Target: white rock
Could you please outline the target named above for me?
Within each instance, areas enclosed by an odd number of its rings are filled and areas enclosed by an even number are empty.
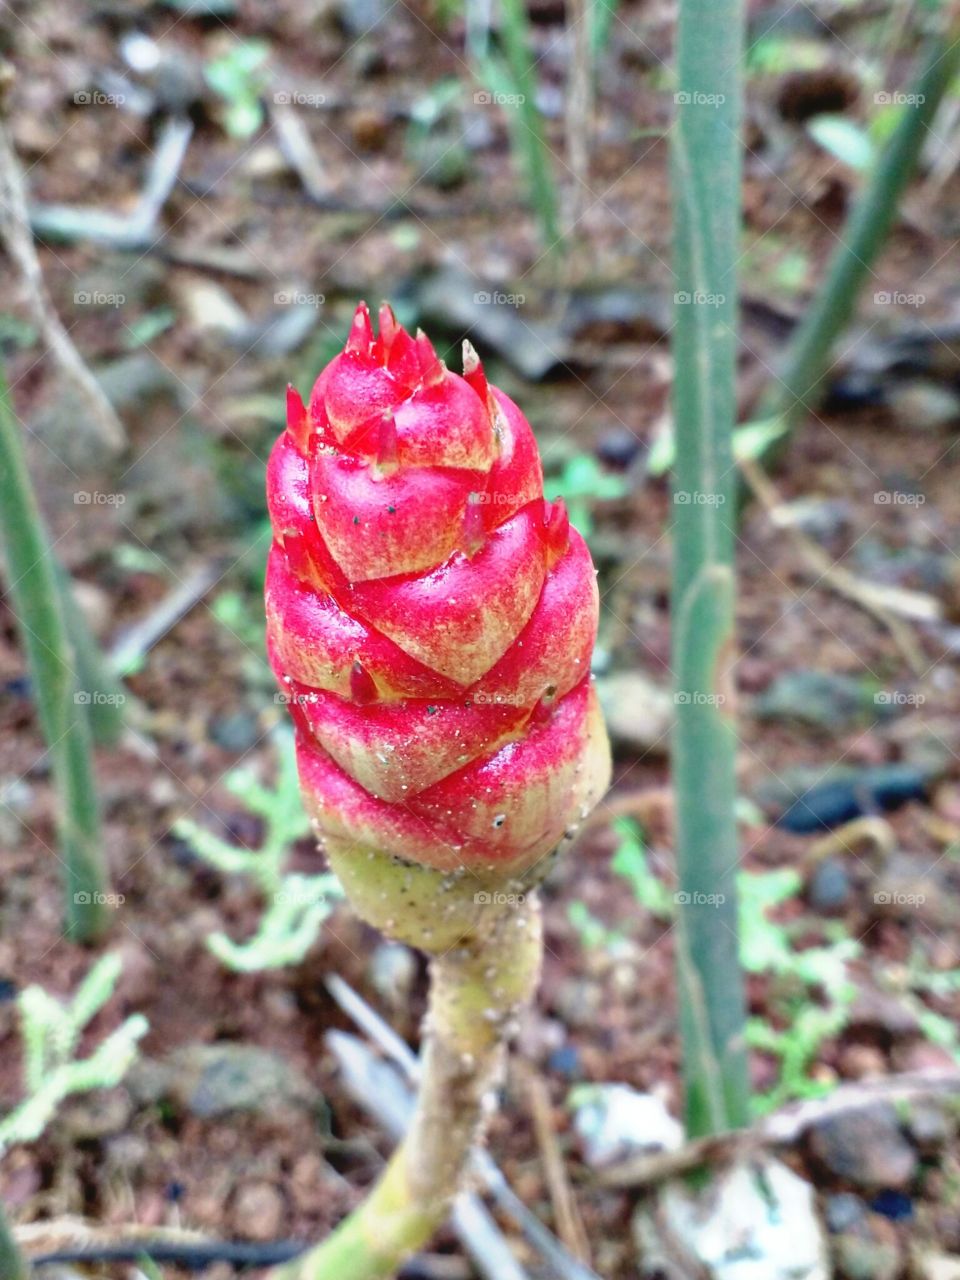
[[[572,1091],[570,1101],[575,1109],[574,1128],[580,1138],[585,1162],[593,1168],[601,1168],[643,1151],[674,1150],[683,1144],[684,1132],[679,1122],[669,1114],[663,1102],[653,1094],[638,1092],[623,1084],[582,1085]]]
[[[775,1158],[761,1157],[716,1171],[708,1184],[696,1188],[682,1181],[665,1182],[649,1205],[643,1205],[634,1218],[634,1234],[640,1254],[641,1276],[661,1275],[669,1280],[687,1280],[692,1274],[705,1280],[828,1280],[830,1273],[826,1240],[816,1212],[813,1187]]]

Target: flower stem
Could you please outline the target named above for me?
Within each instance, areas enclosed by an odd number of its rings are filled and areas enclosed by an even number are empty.
[[[736,738],[731,677],[734,635],[733,425],[735,412],[736,264],[739,255],[743,0],[681,0],[677,40],[677,114],[672,136],[672,185],[674,208],[675,327],[673,345],[676,370],[673,391],[676,445],[673,534],[672,655],[677,707],[672,757],[677,818],[678,910],[676,954],[688,1132],[694,1138],[744,1124],[749,1119],[743,975],[740,968],[735,874],[739,856],[734,807]]]
[[[5,1280],[28,1280],[28,1271],[26,1263],[14,1240],[11,1229],[1,1206],[0,1207],[0,1276]]]
[[[471,1148],[483,1128],[485,1099],[498,1083],[507,1043],[516,1015],[532,996],[538,980],[542,951],[541,907],[534,891],[509,904],[489,903],[477,909],[472,931],[452,948],[433,956],[420,1090],[410,1129],[368,1197],[327,1239],[304,1256],[269,1273],[268,1280],[383,1280],[394,1275],[405,1259],[428,1243],[447,1217]]]

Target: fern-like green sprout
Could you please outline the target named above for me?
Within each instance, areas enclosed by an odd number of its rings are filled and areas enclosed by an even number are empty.
[[[849,975],[849,965],[863,950],[858,942],[843,935],[843,924],[823,926],[828,936],[822,946],[797,948],[792,926],[771,918],[770,910],[801,894],[802,877],[794,868],[777,868],[762,872],[737,872],[740,961],[745,972],[773,978],[777,1003],[785,1025],[780,1029],[764,1018],[748,1018],[746,1030],[748,1044],[779,1059],[778,1081],[770,1091],[753,1099],[753,1110],[761,1115],[790,1100],[823,1095],[827,1086],[811,1078],[808,1071],[824,1041],[840,1033],[846,1024],[856,989]],[[610,866],[629,883],[637,904],[657,920],[674,920],[683,895],[670,891],[650,868],[642,834],[634,822],[622,817],[613,824],[621,840]],[[604,947],[615,952],[626,942],[626,932],[609,928],[577,900],[568,907],[568,917],[586,947]],[[915,999],[913,1007],[929,1039],[955,1050],[960,1042],[955,1032],[948,1044],[947,1021]]]
[[[141,1014],[132,1015],[86,1058],[75,1058],[82,1033],[112,995],[122,967],[120,956],[111,953],[100,958],[81,983],[71,1003],[62,1002],[37,985],[26,988],[19,998],[26,1098],[0,1121],[0,1153],[12,1144],[35,1141],[44,1131],[63,1101],[72,1094],[116,1087],[137,1057],[138,1043],[148,1030],[148,1022]]]
[[[273,788],[264,786],[246,769],[236,769],[225,777],[225,786],[263,821],[263,841],[257,850],[229,843],[186,817],[174,826],[175,833],[188,842],[199,857],[225,875],[247,876],[256,883],[266,906],[255,935],[240,944],[218,930],[207,937],[208,948],[227,967],[238,972],[253,972],[300,963],[317,938],[321,927],[343,890],[332,873],[309,875],[287,871],[291,844],[309,833],[309,824],[301,803],[292,738],[287,733],[279,736],[277,779]]]

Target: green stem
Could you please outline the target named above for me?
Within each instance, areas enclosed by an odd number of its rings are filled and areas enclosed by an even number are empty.
[[[13,1235],[2,1206],[0,1206],[0,1279],[5,1280],[28,1280],[28,1270],[26,1262],[16,1245]]]
[[[69,575],[51,550],[60,595],[62,611],[72,647],[78,687],[91,695],[85,709],[94,743],[103,746],[112,746],[117,742],[124,725],[123,707],[127,699],[122,683],[116,676],[93,634],[82,609],[77,605]]]
[[[531,998],[538,979],[542,950],[540,907],[535,892],[475,894],[476,884],[393,863],[392,874],[403,879],[409,869],[410,897],[414,898],[411,920],[428,901],[441,935],[455,918],[460,931],[469,918],[468,932],[446,950],[450,935],[432,943],[439,948],[431,963],[431,985],[419,1097],[409,1130],[368,1197],[325,1241],[300,1259],[271,1271],[266,1280],[388,1280],[408,1257],[425,1246],[447,1218],[472,1146],[483,1129],[483,1102],[500,1079],[507,1040],[519,1009]],[[332,863],[361,915],[379,914],[386,884],[386,898],[399,902],[382,875],[388,861],[377,856],[370,865],[365,854],[351,849],[346,856],[328,848]]]
[[[681,0],[677,43],[678,110],[672,138],[676,304],[674,329],[676,454],[674,477],[673,658],[677,706],[672,762],[677,814],[678,907],[677,968],[688,1131],[692,1138],[747,1123],[749,1097],[744,1036],[745,1006],[737,938],[736,871],[739,853],[735,817],[735,729],[729,692],[734,620],[734,533],[730,520],[734,495],[732,434],[735,417],[736,264],[740,226],[740,167],[741,75],[744,20],[742,0]]]
[[[758,417],[782,419],[785,434],[802,414],[817,407],[830,367],[830,356],[836,341],[853,314],[860,293],[896,219],[901,198],[916,169],[922,149],[943,98],[960,70],[960,24],[954,22],[945,33],[930,41],[918,79],[912,89],[916,104],[903,106],[899,120],[847,222],[829,264],[825,281],[788,346],[782,375],[772,385],[762,403]],[[783,436],[771,442],[761,460],[768,461],[782,448]]]
[[[93,940],[104,933],[109,915],[105,900],[109,882],[102,852],[99,813],[94,778],[89,725],[79,695],[73,656],[63,616],[63,602],[52,555],[28,473],[24,451],[6,385],[0,379],[0,523],[10,578],[9,593],[27,656],[40,722],[50,755],[59,798],[60,845],[65,870],[67,934],[76,940]]]

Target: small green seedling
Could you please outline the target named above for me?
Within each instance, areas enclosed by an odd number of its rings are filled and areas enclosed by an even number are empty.
[[[226,842],[187,818],[180,819],[173,831],[190,844],[199,857],[225,875],[249,876],[257,884],[266,905],[256,935],[239,944],[220,931],[207,937],[208,948],[227,967],[238,972],[253,972],[300,963],[316,940],[322,925],[343,893],[335,876],[329,873],[307,875],[287,871],[291,844],[309,834],[310,827],[301,802],[292,737],[284,733],[279,739],[277,781],[273,788],[263,786],[247,769],[236,769],[225,777],[225,786],[262,820],[264,832],[261,848],[251,849]]]
[[[266,83],[264,64],[270,48],[262,41],[242,41],[233,45],[228,52],[206,65],[204,73],[209,87],[224,100],[222,119],[224,128],[231,137],[244,140],[253,136],[262,125],[264,116],[261,95]]]
[[[0,1121],[0,1153],[12,1144],[35,1141],[43,1133],[61,1104],[69,1095],[117,1086],[137,1057],[138,1043],[148,1030],[147,1020],[140,1014],[132,1015],[86,1058],[74,1057],[83,1032],[112,995],[122,967],[119,955],[106,954],[92,967],[69,1005],[60,1001],[38,986],[29,986],[19,995],[26,1098]]]
[[[577,453],[567,460],[558,476],[544,481],[544,495],[551,500],[563,497],[567,506],[571,522],[586,539],[592,534],[594,527],[592,510],[596,502],[624,497],[629,491],[629,485],[623,477],[606,471],[591,454]]]
[[[794,942],[794,927],[771,918],[770,910],[801,894],[802,876],[790,867],[758,873],[742,872],[738,877],[740,954],[745,971],[773,978],[773,998],[781,1029],[765,1019],[752,1018],[746,1027],[750,1045],[779,1058],[779,1080],[772,1090],[754,1100],[755,1109],[762,1114],[792,1099],[821,1096],[828,1087],[809,1076],[809,1069],[824,1041],[840,1033],[846,1024],[855,991],[847,966],[860,954],[860,945],[843,934],[842,925],[817,925],[827,938],[823,946],[799,947]],[[651,870],[642,834],[633,820],[621,818],[613,824],[621,839],[611,863],[612,869],[627,880],[639,905],[656,918],[667,922],[675,917],[677,898]],[[568,917],[586,948],[604,947],[614,953],[627,941],[624,931],[610,928],[579,900],[568,907]],[[945,1043],[948,1022],[923,1005],[917,1016],[926,1017],[925,1033],[938,1043]],[[959,1039],[955,1034],[949,1047],[955,1048]]]
[[[810,1077],[809,1069],[824,1041],[840,1033],[847,1022],[856,987],[849,979],[849,964],[861,953],[859,943],[843,935],[842,926],[824,926],[828,939],[824,946],[796,948],[791,926],[771,919],[768,911],[801,893],[802,876],[790,867],[759,874],[744,873],[739,877],[740,903],[741,960],[747,972],[772,976],[774,1008],[785,1025],[780,1029],[764,1018],[749,1018],[747,1025],[748,1044],[779,1059],[780,1075],[775,1088],[753,1099],[754,1110],[762,1115],[791,1100],[815,1097],[829,1091],[829,1086]]]

